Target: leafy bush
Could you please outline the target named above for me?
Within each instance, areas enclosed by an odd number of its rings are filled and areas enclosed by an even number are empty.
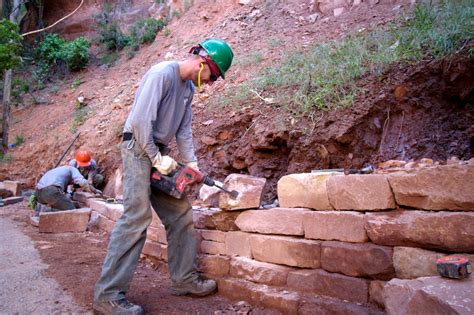
[[[11,94],[14,100],[19,104],[22,100],[22,96],[20,96],[24,93],[28,93],[30,90],[29,83],[24,80],[20,78],[16,77],[14,77],[12,81],[12,85]]]
[[[108,51],[118,51],[123,49],[127,44],[127,39],[125,35],[121,30],[117,21],[116,21],[112,11],[112,7],[109,3],[105,3],[103,12],[94,16],[94,18],[97,23],[99,27],[97,42],[104,45]]]
[[[19,55],[21,51],[21,46],[22,38],[19,34],[19,29],[18,25],[11,22],[5,19],[1,19],[0,22],[0,72],[2,73],[8,69],[12,69],[19,65],[21,61],[21,59]]]
[[[22,144],[23,142],[24,144],[24,139],[23,135],[19,134],[21,135],[16,135],[14,144],[16,145],[14,146],[18,146]]]
[[[36,50],[36,58],[38,59],[40,67],[39,71],[43,73],[49,71],[48,67],[55,66],[59,66],[64,63],[70,71],[77,71],[86,67],[89,60],[89,54],[88,50],[91,44],[90,41],[81,36],[72,41],[67,41],[56,34],[48,34],[45,38],[38,46]]]
[[[167,25],[164,21],[160,19],[149,18],[147,19],[141,19],[137,22],[135,24],[129,31],[132,42],[136,41],[141,44],[154,42],[157,33],[163,29]]]

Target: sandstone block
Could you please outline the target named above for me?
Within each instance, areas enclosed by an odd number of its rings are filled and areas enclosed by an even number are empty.
[[[87,228],[91,212],[91,208],[81,208],[79,209],[63,211],[49,212],[40,213],[39,220],[39,232],[48,233],[82,232],[84,232]]]
[[[117,221],[123,213],[123,205],[121,204],[116,204],[108,203],[102,200],[98,199],[89,199],[88,203],[89,203],[90,208],[106,217],[111,220],[113,221]]]
[[[327,190],[327,182],[330,177],[341,173],[303,173],[301,174],[292,174],[284,176],[278,181],[277,191],[278,195],[278,199],[281,207],[288,208],[299,207],[310,208],[317,210],[332,210],[333,208],[329,201]]]
[[[396,276],[392,260],[392,247],[375,245],[370,243],[356,244],[342,242],[326,241],[321,243],[321,267],[327,271],[341,273],[349,276],[360,277],[368,277],[374,279],[388,280]]]
[[[167,245],[164,245],[153,241],[147,240],[145,243],[144,248],[143,246],[142,254],[147,255],[159,260],[166,261],[167,261]]]
[[[262,194],[266,179],[248,175],[236,174],[231,174],[224,180],[224,186],[228,191],[236,190],[239,194],[236,199],[231,199],[227,193],[221,193],[219,199],[219,208],[227,210],[233,210],[246,209],[259,208]]]
[[[210,254],[215,255],[226,255],[226,248],[225,243],[220,243],[218,242],[208,241],[205,240],[201,242],[200,247],[202,253]]]
[[[219,199],[221,190],[217,187],[213,186],[202,185],[200,189],[199,190],[199,198],[202,202],[202,205],[212,207],[218,207],[219,205]],[[216,181],[217,185],[223,186],[223,183]]]
[[[257,284],[241,279],[225,278],[218,281],[219,292],[230,299],[251,301],[250,302],[270,308],[274,308],[278,309],[286,314],[298,314],[298,306],[300,299],[300,295],[295,292],[290,292],[262,284]]]
[[[385,285],[383,293],[386,307],[387,314],[472,314],[474,307],[474,278],[470,277],[461,281],[437,277],[423,277],[413,280],[409,280],[393,279]]]
[[[204,229],[226,231],[236,231],[240,229],[234,224],[236,219],[240,213],[239,211],[235,211],[230,212],[215,208],[207,209],[198,208],[200,209],[193,209],[193,219],[195,227],[200,229]]]
[[[304,235],[303,220],[305,213],[309,213],[310,211],[302,209],[295,209],[273,208],[274,209],[258,210],[251,210],[242,212],[237,218],[235,222],[238,227],[243,231],[248,232],[255,232],[265,234],[301,235]]]
[[[394,247],[393,261],[397,278],[406,279],[414,279],[419,277],[436,276],[438,275],[436,264],[436,259],[446,256],[446,254],[417,248],[407,247]],[[457,253],[453,255],[464,257],[468,259],[472,262],[474,262],[474,254],[469,254]]]
[[[21,186],[20,182],[16,181],[7,180],[0,182],[0,189],[4,189],[10,191],[13,195],[14,196],[20,196],[21,194]]]
[[[251,234],[238,231],[233,232],[227,232],[226,235],[225,240],[226,254],[231,257],[234,256],[240,256],[250,258],[252,258],[252,255],[250,243],[250,238]]]
[[[103,191],[104,195],[108,196],[115,197],[118,195],[123,195],[123,174],[122,167],[121,167],[117,169],[116,170],[110,179],[108,179],[107,183]]]
[[[167,239],[165,227],[163,225],[159,226],[152,226],[150,225],[147,229],[147,239],[149,239],[153,241],[158,242],[162,244],[167,244]]]
[[[338,299],[324,296],[306,295],[300,303],[298,314],[301,315],[329,314],[359,315],[383,315],[383,313],[376,309],[372,307],[358,303],[352,303]]]
[[[224,243],[225,241],[225,232],[216,230],[198,230],[204,240],[208,240],[211,241]]]
[[[251,251],[253,258],[260,261],[304,268],[320,268],[320,242],[316,241],[294,238],[277,236],[255,235],[250,235],[250,241]]]
[[[376,305],[382,309],[385,309],[385,303],[383,295],[383,289],[385,285],[387,282],[385,281],[375,280],[370,282],[369,287],[369,302],[372,304]]]
[[[366,242],[368,238],[364,225],[364,215],[360,213],[352,211],[318,211],[305,214],[304,223],[305,238],[327,240],[337,240],[347,242],[352,242],[359,243]]]
[[[17,197],[12,197],[4,198],[3,200],[3,204],[4,206],[13,204],[18,203],[23,201],[25,199],[21,196],[15,196]]]
[[[92,208],[89,203],[89,199],[94,198],[94,194],[86,192],[80,191],[76,191],[75,193],[74,191],[73,197],[72,199],[86,205],[88,207]]]
[[[437,212],[415,211],[395,211],[383,213],[374,213],[366,214],[366,229],[369,237],[375,244],[394,246],[404,246],[428,248],[445,250],[453,252],[456,251],[467,252],[474,251],[474,213],[470,212]]]
[[[277,286],[284,286],[286,283],[288,273],[295,269],[287,267],[263,262],[261,262],[243,257],[235,257],[231,259],[230,270],[230,276],[237,278],[243,278],[253,282]]]
[[[103,231],[110,233],[115,225],[115,221],[113,221],[99,213],[93,210],[91,213],[90,219],[87,228],[90,231],[96,232]]]
[[[225,256],[213,255],[199,255],[197,260],[198,270],[208,275],[220,277],[227,275],[229,273],[230,263],[230,258]]]
[[[412,174],[397,173],[391,174],[388,178],[398,204],[420,209],[433,210],[467,210],[474,211],[474,165],[469,164],[463,165],[452,165],[440,166],[432,168],[421,168]]]
[[[321,269],[316,269],[314,270],[303,270],[293,271],[289,273],[287,283],[289,288],[292,289],[319,295],[328,296],[353,302],[360,303],[368,303],[368,287],[369,283],[367,280],[358,278],[350,277],[334,273],[329,273]]]
[[[329,200],[334,209],[339,210],[353,210],[370,211],[384,209],[394,209],[396,205],[393,195],[386,176],[381,174],[373,174],[369,175],[358,175],[336,176],[329,177],[327,184]]]

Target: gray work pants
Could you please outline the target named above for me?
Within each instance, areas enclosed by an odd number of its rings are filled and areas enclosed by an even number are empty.
[[[94,297],[95,301],[109,301],[123,298],[128,289],[146,239],[146,230],[152,219],[150,203],[160,218],[166,229],[168,245],[168,264],[172,282],[178,284],[192,281],[197,277],[196,270],[196,242],[194,236],[195,232],[192,217],[192,210],[187,198],[177,199],[162,193],[152,193],[150,187],[151,161],[136,144],[130,148],[130,141],[124,141],[121,147],[124,172],[124,212],[117,222],[111,233],[107,255],[104,262],[101,275],[95,287]]]
[[[50,206],[54,211],[63,210],[70,210],[75,209],[74,204],[70,198],[60,187],[54,186],[48,186],[43,188],[36,191],[36,197],[38,202]]]

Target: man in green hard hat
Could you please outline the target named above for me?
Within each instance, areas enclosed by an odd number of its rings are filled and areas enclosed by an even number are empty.
[[[123,175],[124,195],[124,213],[117,222],[111,234],[107,253],[100,277],[95,286],[93,309],[104,314],[143,314],[143,307],[130,303],[125,297],[131,281],[146,239],[146,230],[152,219],[152,211],[156,212],[166,229],[168,245],[168,264],[174,294],[179,295],[191,294],[201,296],[208,295],[216,290],[216,282],[212,280],[205,280],[198,275],[196,268],[196,247],[191,206],[186,196],[181,199],[177,199],[150,188],[150,179],[152,167],[156,168],[161,174],[166,175],[176,169],[177,163],[169,154],[168,144],[175,136],[178,149],[184,163],[194,168],[199,169],[193,143],[191,124],[192,118],[192,102],[195,84],[200,90],[201,84],[211,84],[220,77],[224,78],[226,72],[232,64],[233,52],[227,43],[221,39],[211,38],[190,49],[190,56],[184,61],[165,61],[153,66],[144,76],[136,93],[134,103],[125,124],[121,149],[124,171]]]

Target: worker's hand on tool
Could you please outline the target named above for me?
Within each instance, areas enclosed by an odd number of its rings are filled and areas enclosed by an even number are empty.
[[[198,171],[199,171],[198,162],[196,161],[192,161],[194,162],[189,162],[185,165],[192,168]]]
[[[154,167],[163,175],[167,175],[176,169],[178,166],[177,162],[174,159],[167,155],[161,156],[161,154],[157,154],[157,155],[153,161],[153,167]]]

